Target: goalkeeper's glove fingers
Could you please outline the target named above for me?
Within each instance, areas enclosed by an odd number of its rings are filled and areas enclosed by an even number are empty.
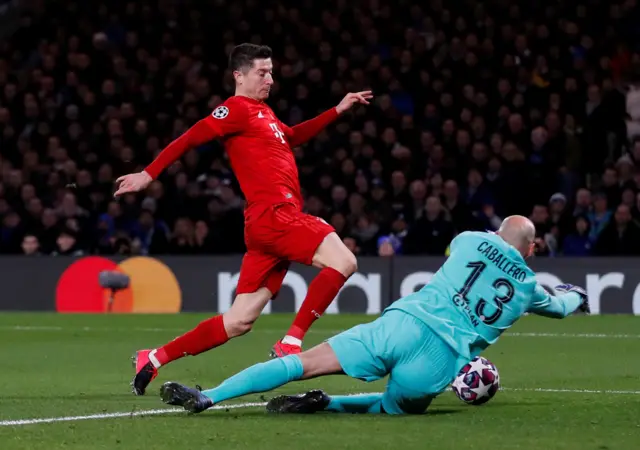
[[[578,310],[586,314],[590,314],[590,307],[587,292],[581,287],[570,284],[563,284],[555,287],[554,290],[562,292],[572,292],[576,293],[580,296],[581,300]]]

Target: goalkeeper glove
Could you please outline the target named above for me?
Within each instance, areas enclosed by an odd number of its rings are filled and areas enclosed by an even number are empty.
[[[585,290],[581,287],[570,284],[563,284],[555,287],[554,290],[561,292],[572,292],[576,293],[580,296],[581,300],[578,310],[586,314],[590,314],[590,308],[588,300],[588,296]]]

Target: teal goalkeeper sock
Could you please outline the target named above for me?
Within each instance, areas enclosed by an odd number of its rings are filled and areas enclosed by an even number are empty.
[[[285,384],[291,381],[299,380],[303,374],[303,367],[298,355],[288,355],[288,356],[257,364],[248,368],[229,378],[217,387],[201,392],[206,396],[213,400],[216,404],[227,400],[248,394],[269,391]]]
[[[370,413],[377,414],[381,413],[382,393],[374,393],[370,394],[366,394],[352,395],[332,396],[329,404],[325,410],[333,412],[360,413]]]

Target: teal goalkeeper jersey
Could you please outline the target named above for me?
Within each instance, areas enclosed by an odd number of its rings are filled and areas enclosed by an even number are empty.
[[[386,310],[401,310],[415,317],[426,324],[462,356],[472,359],[493,343],[527,311],[548,317],[561,318],[574,312],[580,306],[581,298],[577,293],[567,293],[553,297],[537,282],[534,274],[518,251],[496,234],[480,232],[463,232],[451,242],[449,257],[427,285],[419,291],[392,303]]]

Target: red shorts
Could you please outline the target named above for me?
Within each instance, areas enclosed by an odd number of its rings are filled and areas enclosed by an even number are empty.
[[[291,204],[282,204],[268,208],[259,216],[245,224],[245,238],[247,249],[242,262],[236,293],[239,294],[256,292],[260,287],[267,287],[275,298],[280,288],[291,261],[311,265],[314,254],[326,236],[336,230],[320,218],[301,212],[297,207]]]

